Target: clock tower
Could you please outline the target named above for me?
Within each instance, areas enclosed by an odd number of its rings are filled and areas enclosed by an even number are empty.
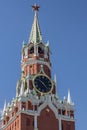
[[[63,99],[61,102],[60,98],[56,95],[56,77],[55,75],[53,80],[51,74],[51,69],[50,52],[49,43],[44,43],[40,29],[39,23],[38,20],[38,12],[40,7],[37,5],[32,6],[32,7],[34,11],[34,19],[28,43],[23,43],[22,49],[21,64],[21,76],[17,83],[16,90],[16,96],[12,101],[10,104],[6,105],[6,101],[5,103],[1,119],[2,123],[0,130],[75,130],[74,108],[74,104],[71,99],[70,92],[70,90],[68,90],[68,97]]]

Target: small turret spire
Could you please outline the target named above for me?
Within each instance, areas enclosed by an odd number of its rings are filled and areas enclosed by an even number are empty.
[[[31,42],[35,44],[42,42],[42,37],[39,24],[38,20],[38,16],[37,13],[39,10],[40,6],[39,6],[35,4],[36,5],[32,6],[33,9],[35,13],[34,18],[34,19],[31,31],[29,40],[29,44]]]
[[[55,84],[57,84],[56,73],[54,76],[54,80]]]
[[[24,81],[22,81],[21,85],[20,96],[24,96]]]
[[[68,89],[68,94],[67,101],[69,104],[73,104],[72,103],[70,92],[70,89]]]
[[[6,99],[5,101],[3,111],[4,112],[2,113],[3,115],[6,110]]]

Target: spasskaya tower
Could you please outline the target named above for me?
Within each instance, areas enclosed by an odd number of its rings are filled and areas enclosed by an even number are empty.
[[[1,120],[2,121],[2,125],[0,129],[1,130],[75,130],[74,108],[74,104],[71,99],[70,92],[70,90],[68,90],[68,96],[61,101],[59,97],[56,94],[56,77],[55,75],[53,80],[51,74],[51,69],[50,52],[49,43],[44,43],[43,40],[38,20],[38,12],[40,7],[37,5],[32,6],[32,7],[34,11],[34,19],[31,31],[29,40],[27,44],[23,43],[22,49],[21,68],[21,76],[17,83],[16,90],[16,96],[12,101],[10,104],[6,105],[6,102],[5,102]]]

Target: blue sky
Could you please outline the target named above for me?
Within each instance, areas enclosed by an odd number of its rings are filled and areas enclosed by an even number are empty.
[[[25,0],[0,0],[0,111],[3,107],[4,102],[5,98],[9,103],[14,96],[15,98],[15,90],[17,81],[20,77],[20,73],[21,71],[20,67],[21,55],[21,49],[23,40],[28,41],[30,33],[33,20],[33,16],[34,14],[31,8],[31,4],[38,3],[41,7],[39,13],[39,21],[41,30],[43,37],[43,41],[46,42],[49,40],[52,53],[51,59],[52,63],[52,74],[53,76],[56,72],[57,78],[57,86],[58,94],[62,100],[64,96],[67,96],[67,92],[69,87],[71,91],[72,100],[74,101],[75,105],[76,130],[86,130],[87,128],[86,121],[87,123],[87,100],[86,102],[87,96],[87,1],[85,0],[72,0],[74,1],[68,0]]]

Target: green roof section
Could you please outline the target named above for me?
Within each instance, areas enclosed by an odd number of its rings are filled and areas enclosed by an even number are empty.
[[[34,19],[31,31],[29,40],[29,44],[31,42],[35,44],[37,44],[41,42],[42,42],[42,37],[39,24],[38,19],[37,11],[35,11]]]

